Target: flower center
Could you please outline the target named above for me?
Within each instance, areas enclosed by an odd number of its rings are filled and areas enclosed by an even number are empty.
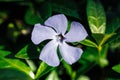
[[[57,35],[57,41],[62,42],[63,42],[65,38],[62,34],[58,34],[60,35]]]

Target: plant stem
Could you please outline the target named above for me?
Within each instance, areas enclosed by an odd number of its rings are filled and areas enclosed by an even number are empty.
[[[100,61],[101,56],[101,52],[102,48],[101,46],[98,46],[97,50],[98,48],[98,63],[101,67],[101,59]]]

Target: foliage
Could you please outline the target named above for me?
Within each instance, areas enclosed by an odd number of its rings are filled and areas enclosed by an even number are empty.
[[[0,5],[1,3],[0,10],[0,73],[0,80],[42,80],[63,80],[65,79],[72,80],[119,80],[120,78],[120,54],[119,56],[120,50],[120,22],[119,7],[120,1],[108,0],[104,1],[100,0],[63,0],[65,1],[57,0],[37,0],[31,1],[17,0],[19,1],[11,0],[0,0]],[[49,66],[45,63],[40,60],[39,59],[39,55],[42,49],[46,44],[49,41],[45,41],[40,44],[36,46],[36,45],[32,44],[31,37],[31,32],[34,26],[34,24],[39,23],[44,24],[44,21],[51,16],[55,14],[59,14],[61,13],[67,16],[68,20],[68,30],[69,32],[71,20],[72,21],[77,21],[82,23],[82,24],[86,29],[88,33],[88,37],[84,40],[80,42],[76,42],[71,44],[73,46],[79,47],[83,48],[83,53],[79,61],[74,64],[70,65],[65,62],[61,60],[62,63],[57,67],[53,67]],[[114,4],[110,4],[109,2],[114,2]],[[108,73],[111,73],[112,71],[112,76]]]

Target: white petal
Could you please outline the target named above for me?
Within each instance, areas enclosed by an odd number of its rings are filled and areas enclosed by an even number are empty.
[[[71,25],[70,31],[65,35],[66,41],[67,42],[75,42],[84,40],[88,35],[85,29],[82,25],[83,24],[81,24],[78,22],[72,22]]]
[[[70,46],[65,43],[63,43],[63,44],[59,46],[61,54],[63,58],[68,64],[72,64],[76,62],[78,59],[79,61],[79,57],[80,58],[83,51],[82,50],[82,49],[75,47]]]
[[[34,44],[38,44],[47,39],[53,39],[56,34],[56,33],[53,29],[49,27],[43,26],[40,24],[35,24],[34,28],[32,32],[32,36],[31,39]]]
[[[50,26],[48,27],[53,27],[57,32],[58,33],[62,33],[63,35],[66,31],[67,27],[68,24],[67,19],[64,14],[57,14],[59,15],[55,15],[49,18],[45,21],[45,25]]]
[[[57,48],[58,44],[53,40],[51,41],[47,44],[45,46],[42,50],[39,58],[46,63],[51,66],[58,66],[60,63],[57,53]]]

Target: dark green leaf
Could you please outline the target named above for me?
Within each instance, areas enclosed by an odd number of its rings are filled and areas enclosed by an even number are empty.
[[[36,77],[35,78],[37,79],[44,75],[50,71],[56,68],[54,67],[49,66],[45,63],[43,62],[42,61],[36,73]]]
[[[41,16],[44,21],[49,18],[52,14],[52,9],[51,4],[46,2],[47,3],[45,3],[41,6],[40,4],[39,11],[39,12]]]
[[[18,52],[15,56],[15,57],[25,59],[38,59],[39,57],[39,52],[36,50],[38,50],[36,46],[32,44],[28,44],[30,45],[27,45]]]
[[[64,66],[65,67],[67,72],[69,75],[70,76],[72,76],[72,69],[71,65],[67,64],[66,62],[62,61]]]
[[[112,69],[117,72],[120,73],[120,64],[113,66]]]
[[[98,52],[97,48],[91,47],[87,47],[85,51],[83,53],[80,60],[81,63],[81,59],[82,59],[89,62],[95,62],[98,58]]]
[[[29,76],[33,79],[34,79],[34,74],[28,66],[24,63],[18,59],[12,59],[8,58],[0,57],[0,65],[1,63],[0,68],[2,69],[7,68],[11,68],[16,69],[23,72]],[[6,53],[2,52],[0,53],[5,56],[4,54]]]
[[[114,52],[116,52],[116,49],[118,49],[119,51],[120,47],[120,33],[117,34],[112,37],[107,41],[110,46],[110,50]]]
[[[87,7],[87,16],[89,25],[92,33],[105,33],[106,25],[106,18],[105,13],[103,7],[100,3],[101,2],[96,2],[96,3],[92,0],[88,0]]]
[[[24,73],[18,70],[14,69],[0,69],[0,73],[1,71],[0,76],[0,80],[34,80],[32,79]]]
[[[80,20],[80,17],[77,11],[75,10],[70,9],[58,4],[52,3],[52,8],[53,12],[57,13],[61,13],[66,15],[72,17],[76,18]]]
[[[43,23],[43,21],[40,15],[36,12],[35,11],[33,8],[30,8],[26,11],[25,16],[26,17],[24,17],[27,24],[33,25],[37,23]]]
[[[95,62],[101,66],[102,67],[104,67],[108,65],[108,60],[106,59],[107,57],[106,58],[107,55],[108,45],[102,47],[100,53],[97,48],[89,47],[88,46],[84,52],[83,52],[80,62],[81,63],[84,65],[88,64],[89,63],[95,63]]]
[[[117,17],[117,18],[111,20],[108,24],[106,31],[106,33],[115,33],[120,27],[120,18]]]
[[[1,63],[0,68],[4,69],[5,68],[13,68],[19,70],[23,72],[29,76],[33,79],[34,79],[34,74],[28,66],[21,61],[17,59],[10,59],[0,58],[0,65]]]
[[[84,74],[95,66],[96,66],[96,63],[94,62],[86,62],[86,64],[82,64],[82,65],[77,71],[77,76],[79,76],[83,74]],[[81,62],[80,61],[80,63],[81,63]]]
[[[82,67],[77,70],[77,74],[80,74],[78,76],[81,74],[83,74],[88,71],[96,65],[98,63],[96,63],[98,59],[98,52],[96,48],[92,47],[87,47],[85,51],[83,53],[80,60],[79,59],[79,63],[83,64],[80,66]]]
[[[64,1],[58,0],[54,0],[54,2],[51,2],[57,4],[58,6],[61,5],[65,7],[73,10],[77,10],[78,5],[77,7],[76,2],[75,0],[62,0]],[[67,3],[67,4],[66,5],[66,3]]]

